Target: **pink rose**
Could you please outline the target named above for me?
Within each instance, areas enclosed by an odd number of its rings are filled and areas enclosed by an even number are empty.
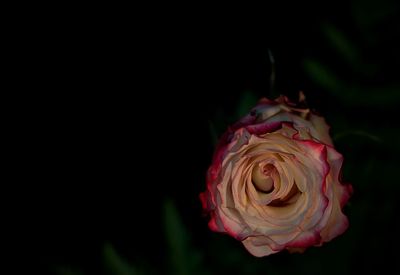
[[[348,228],[348,218],[341,212],[352,192],[352,185],[340,183],[343,156],[334,149],[329,133],[329,128],[325,122],[324,118],[312,113],[309,109],[297,107],[285,97],[281,96],[275,100],[262,99],[250,113],[228,129],[219,142],[207,178],[207,190],[200,195],[203,207],[210,215],[209,228],[214,231],[227,233],[241,241],[250,253],[258,257],[269,255],[286,249],[292,252],[301,252],[311,246],[319,246],[343,233]]]

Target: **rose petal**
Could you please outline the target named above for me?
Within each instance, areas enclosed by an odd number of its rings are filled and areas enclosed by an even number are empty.
[[[266,242],[267,238],[263,238],[265,242],[261,242],[256,240],[260,240],[254,237],[249,237],[241,242],[243,243],[243,244],[250,253],[255,256],[258,257],[268,256],[268,255],[279,252],[279,250],[272,250],[267,241]]]
[[[311,133],[314,138],[317,138],[324,143],[328,145],[333,145],[332,139],[330,138],[329,131],[330,128],[323,117],[314,114],[310,114],[310,121],[313,126],[314,127],[310,129],[313,131]]]

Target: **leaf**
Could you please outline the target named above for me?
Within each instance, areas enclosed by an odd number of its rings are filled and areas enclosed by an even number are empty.
[[[325,66],[321,63],[315,60],[310,59],[306,59],[303,64],[306,73],[318,84],[329,91],[335,93],[339,88],[344,86],[340,79],[331,71],[330,71],[328,67]]]
[[[182,222],[178,212],[172,200],[166,200],[164,204],[164,223],[167,243],[169,250],[169,254],[172,274],[182,275],[191,274],[205,274],[200,264],[201,256],[190,244],[189,235],[187,230]]]
[[[103,254],[104,264],[107,270],[113,275],[135,275],[140,274],[136,269],[125,261],[116,251],[111,244],[108,243],[104,245]]]
[[[251,109],[255,106],[258,100],[257,96],[252,92],[250,91],[246,91],[244,92],[243,92],[237,107],[236,111],[236,115],[237,119],[238,119],[244,116],[249,113]]]
[[[361,130],[350,130],[352,131],[347,131],[337,134],[333,137],[333,140],[336,141],[349,136],[359,136],[364,137],[373,141],[379,143],[383,142],[383,140],[377,136],[366,132]]]
[[[383,87],[363,86],[357,83],[347,83],[343,81],[333,72],[326,66],[316,60],[306,59],[303,64],[305,72],[308,74],[311,79],[332,95],[341,100],[344,104],[353,105],[366,105],[394,106],[400,102],[400,86],[387,86]]]
[[[327,24],[323,26],[322,30],[325,35],[331,44],[336,50],[339,54],[341,54],[348,63],[351,64],[355,63],[358,58],[359,58],[358,53],[358,51],[355,45],[341,32],[335,27],[333,25]]]

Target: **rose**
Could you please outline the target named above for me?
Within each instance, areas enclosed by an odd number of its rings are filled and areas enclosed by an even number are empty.
[[[340,182],[343,157],[334,148],[329,133],[329,129],[323,117],[318,116],[306,108],[297,106],[282,96],[274,100],[262,99],[250,113],[235,124],[223,135],[215,152],[212,164],[208,170],[206,191],[200,194],[203,208],[210,216],[209,226],[211,230],[226,233],[241,241],[250,253],[259,257],[269,255],[286,249],[292,252],[301,252],[311,246],[319,246],[343,233],[348,228],[348,219],[341,211],[352,193],[352,186]],[[305,97],[301,97],[301,104]]]

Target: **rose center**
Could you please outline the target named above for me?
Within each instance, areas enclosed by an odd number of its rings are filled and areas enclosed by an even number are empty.
[[[257,190],[261,191],[262,192],[269,193],[273,191],[274,187],[274,181],[272,175],[275,171],[276,173],[276,168],[271,164],[264,164],[260,163],[260,164],[254,167],[252,173],[252,181]]]

